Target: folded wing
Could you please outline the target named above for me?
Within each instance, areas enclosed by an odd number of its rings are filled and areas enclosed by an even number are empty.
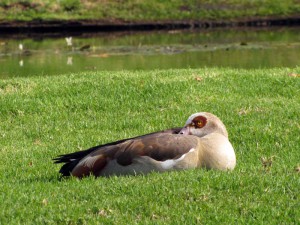
[[[176,163],[183,161],[184,157],[182,157],[193,149],[197,148],[198,138],[194,136],[186,136],[174,134],[163,133],[155,135],[128,140],[119,144],[100,147],[80,160],[74,167],[71,172],[72,176],[83,177],[92,174],[95,176],[108,175],[121,175],[126,174],[147,173],[153,171],[161,171],[176,166]],[[192,165],[192,167],[196,167],[196,165]]]
[[[99,151],[109,153],[114,155],[115,152],[118,151],[118,147],[126,142],[126,146],[131,141],[147,137],[154,137],[161,134],[178,134],[179,132],[182,128],[174,128],[166,130],[165,130],[148,134],[131,138],[119,140],[119,141],[109,143],[93,147],[86,150],[76,152],[59,156],[53,160],[56,163],[65,163],[62,167],[59,172],[64,176],[68,176],[71,175],[72,171],[79,162],[84,158],[89,155],[94,155],[95,152],[99,153]],[[106,165],[105,161],[100,157],[96,160],[94,157],[95,162],[98,162],[98,165],[102,164],[100,162],[104,163],[102,167]],[[122,163],[122,158],[118,160]],[[125,161],[127,160],[123,160],[123,164]]]

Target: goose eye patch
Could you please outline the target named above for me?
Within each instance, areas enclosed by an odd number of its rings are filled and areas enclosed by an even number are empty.
[[[200,116],[197,117],[192,120],[194,121],[192,121],[196,128],[202,128],[206,125],[207,121],[206,117]]]

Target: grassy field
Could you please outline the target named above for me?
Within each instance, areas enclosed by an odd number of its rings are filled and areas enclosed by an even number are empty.
[[[227,1],[221,0],[212,1],[208,0],[191,0],[187,1],[179,0],[166,1],[156,0],[147,1],[135,0],[128,1],[112,0],[109,1],[97,0],[30,0],[26,1],[22,0],[2,0],[0,3],[0,21],[22,20],[26,21],[35,20],[81,20],[85,19],[100,20],[105,22],[128,21],[134,22],[143,21],[187,20],[219,20],[242,19],[262,17],[284,17],[300,15],[300,4],[299,0],[245,0],[241,1],[237,0],[231,0]]]
[[[50,77],[18,78],[0,81],[0,190],[0,224],[196,224],[300,224],[299,178],[300,156],[300,80],[299,76],[300,68],[288,68],[245,70],[214,68],[198,69],[124,72],[90,72]],[[154,173],[144,176],[74,179],[61,179],[58,173],[59,165],[53,165],[51,159],[59,154],[67,153],[90,147],[94,145],[176,126],[182,126],[189,115],[199,111],[209,111],[219,116],[226,125],[237,156],[237,168],[231,172],[197,170],[163,173]]]

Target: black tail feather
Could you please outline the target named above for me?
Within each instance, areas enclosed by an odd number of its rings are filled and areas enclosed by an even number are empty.
[[[80,159],[75,160],[70,162],[65,163],[61,168],[59,171],[59,174],[60,172],[62,176],[70,176],[72,171],[77,164],[79,163]]]

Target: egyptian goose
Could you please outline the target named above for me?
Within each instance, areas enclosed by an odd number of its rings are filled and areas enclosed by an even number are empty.
[[[228,139],[228,133],[222,121],[216,116],[210,113],[204,112],[192,114],[188,119],[183,128],[175,128],[148,134],[93,147],[89,149],[60,156],[54,159],[56,163],[65,163],[59,171],[63,176],[69,176],[82,177],[91,175],[98,176],[127,175],[145,174],[155,170],[160,172],[172,170],[177,170],[195,168],[202,168],[224,170],[233,170],[236,164],[236,159],[234,150]]]

